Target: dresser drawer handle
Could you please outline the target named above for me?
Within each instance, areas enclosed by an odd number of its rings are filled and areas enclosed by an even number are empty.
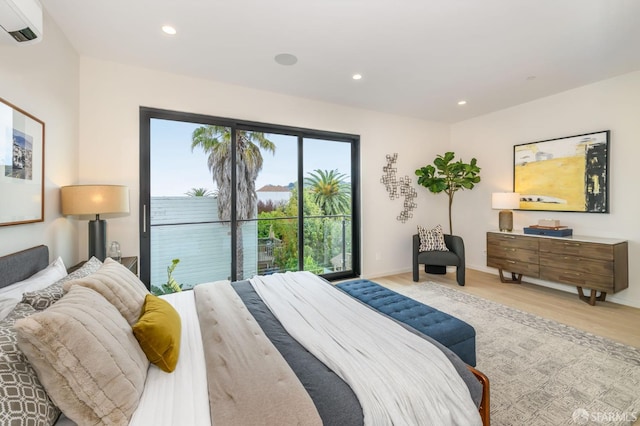
[[[511,260],[507,260],[508,263],[515,264],[516,262]]]
[[[582,244],[578,243],[573,243],[565,242],[564,245],[567,246],[571,246],[578,247]]]

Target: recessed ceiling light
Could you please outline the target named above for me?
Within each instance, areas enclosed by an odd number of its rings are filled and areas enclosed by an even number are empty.
[[[167,34],[170,35],[175,35],[177,32],[175,28],[169,25],[165,25],[162,27],[162,31]]]
[[[351,77],[355,80],[359,80],[362,79],[362,75],[360,74],[355,74]]]
[[[290,66],[296,64],[298,60],[296,56],[292,54],[286,53],[282,53],[275,56],[274,59],[278,64],[286,66]]]
[[[458,105],[466,105],[467,101],[463,100],[462,100],[458,102]]]

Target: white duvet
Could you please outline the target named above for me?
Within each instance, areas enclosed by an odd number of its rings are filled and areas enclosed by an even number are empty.
[[[196,426],[203,425],[210,426],[211,422],[205,362],[199,322],[195,306],[193,291],[186,291],[160,296],[166,300],[176,309],[181,318],[182,329],[179,361],[175,371],[169,375],[153,365],[150,365],[143,393],[138,407],[131,420],[130,425],[138,426],[183,425]]]
[[[253,277],[250,281],[256,291],[289,333],[308,350],[350,385],[362,405],[365,425],[481,425],[482,421],[466,385],[451,363],[439,349],[426,340],[408,331],[393,321],[375,312],[349,296],[332,288],[315,275],[307,272],[296,272]]]

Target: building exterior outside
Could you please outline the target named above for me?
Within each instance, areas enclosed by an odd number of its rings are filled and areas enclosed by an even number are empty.
[[[210,197],[166,196],[168,197],[151,197],[151,286],[159,286],[167,282],[167,267],[171,265],[173,259],[181,259],[173,274],[174,279],[186,289],[201,283],[227,279],[230,275],[231,255],[230,229],[228,224],[218,220],[217,198]],[[257,274],[258,256],[257,222],[249,222],[242,225],[245,279]]]

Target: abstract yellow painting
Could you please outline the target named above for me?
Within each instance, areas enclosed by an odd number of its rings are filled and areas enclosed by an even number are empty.
[[[604,213],[609,213],[608,180],[608,155],[610,130],[517,145],[514,146],[514,192],[520,193],[520,210],[558,211]]]

